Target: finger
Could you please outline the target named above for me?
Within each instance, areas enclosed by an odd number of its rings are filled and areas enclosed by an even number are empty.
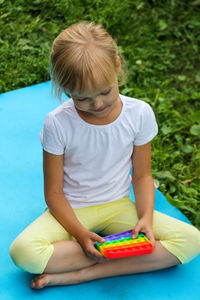
[[[100,257],[104,257],[99,250],[97,250],[93,244],[90,244],[88,248],[87,247],[87,252],[94,256]]]
[[[100,252],[96,250],[94,251],[95,250],[91,251],[91,250],[87,252],[87,256],[98,262],[103,262],[107,260],[108,259],[104,257]]]
[[[156,242],[154,237],[150,237],[152,238],[149,238],[149,239],[152,244],[154,248],[155,246],[155,242]]]
[[[108,261],[110,260],[103,256],[99,256],[101,257],[97,257],[95,258],[96,262],[101,263],[103,263]]]
[[[91,255],[88,256],[88,257],[97,263],[104,263],[109,261],[110,260],[104,257],[105,256],[99,257]]]
[[[152,231],[147,231],[145,234],[148,239],[149,239],[153,246],[155,246],[155,239]]]

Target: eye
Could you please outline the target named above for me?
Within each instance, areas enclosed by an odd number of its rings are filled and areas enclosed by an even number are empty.
[[[80,102],[81,102],[89,100],[89,98],[84,98],[80,99],[75,99]]]
[[[101,95],[108,95],[110,93],[111,89],[109,89],[109,90],[101,93]]]

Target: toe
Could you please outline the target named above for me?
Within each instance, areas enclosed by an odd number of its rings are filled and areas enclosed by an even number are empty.
[[[37,288],[36,287],[36,283],[34,278],[31,282],[30,287],[33,289]]]
[[[31,281],[31,288],[36,289],[40,289],[44,287],[47,283],[46,282],[46,276],[43,274],[35,278]]]

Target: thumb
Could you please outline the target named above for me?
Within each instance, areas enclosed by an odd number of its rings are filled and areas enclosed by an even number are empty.
[[[139,230],[137,226],[133,229],[132,233],[132,237],[133,239],[137,238]]]
[[[100,236],[96,234],[94,234],[93,237],[93,239],[95,242],[104,243],[106,240]]]

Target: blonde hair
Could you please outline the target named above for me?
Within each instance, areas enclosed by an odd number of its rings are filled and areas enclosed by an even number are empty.
[[[55,96],[57,96],[61,101],[61,96],[62,92],[68,93],[76,89],[80,92],[82,92],[86,90],[88,86],[88,81],[98,88],[98,83],[95,74],[100,75],[103,79],[105,84],[113,84],[117,77],[120,78],[120,85],[124,83],[125,79],[125,73],[122,67],[117,66],[117,62],[116,61],[118,55],[124,63],[123,57],[119,53],[116,43],[103,27],[94,23],[95,22],[87,23],[82,22],[70,26],[58,35],[53,44],[51,54],[51,77]]]

